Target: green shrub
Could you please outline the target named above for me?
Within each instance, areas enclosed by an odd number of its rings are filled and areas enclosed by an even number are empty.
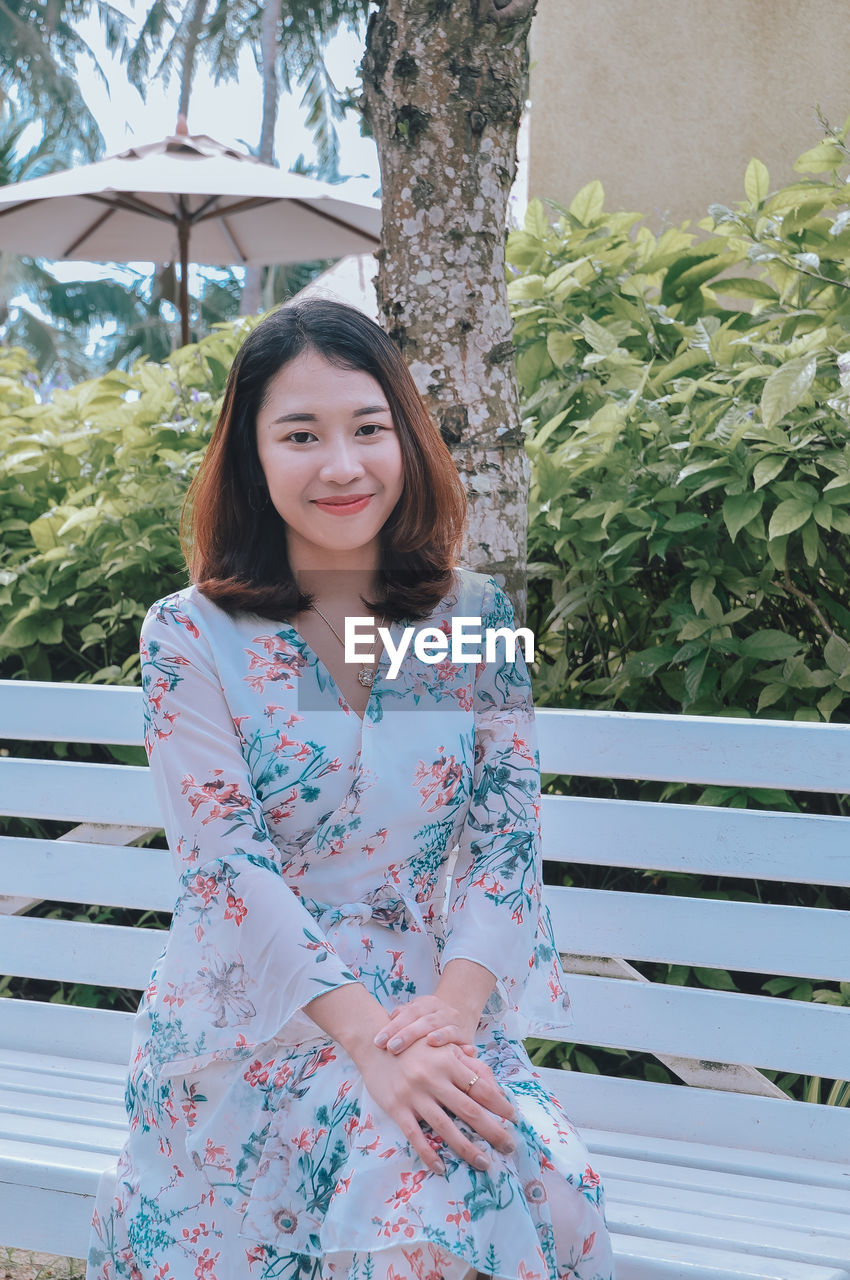
[[[524,227],[508,236],[509,283],[532,475],[529,548],[530,616],[542,657],[535,690],[540,702],[564,706],[817,720],[846,719],[850,710],[850,596],[848,589],[850,514],[850,280],[850,202],[838,170],[848,161],[844,127],[798,160],[801,180],[771,195],[765,166],[752,160],[745,177],[746,199],[734,209],[712,205],[701,240],[685,226],[654,236],[636,213],[606,213],[599,182],[582,189],[568,209],[548,200],[560,216],[553,227],[539,199],[530,203]]]
[[[139,360],[129,373],[116,371],[55,394],[48,403],[39,403],[27,379],[27,360],[21,350],[4,352],[0,365],[0,601],[3,623],[0,633],[0,677],[138,684],[138,633],[145,611],[153,600],[187,582],[176,530],[184,494],[210,436],[232,359],[250,322],[242,326],[224,325],[197,344],[179,350],[163,365]]]

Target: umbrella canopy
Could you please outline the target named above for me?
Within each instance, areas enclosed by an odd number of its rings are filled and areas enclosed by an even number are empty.
[[[363,253],[380,245],[381,202],[366,192],[363,184],[332,185],[282,171],[204,135],[189,135],[182,116],[176,134],[156,143],[131,148],[104,160],[0,188],[0,249],[55,260],[180,262],[182,338],[189,341],[187,272],[188,260],[211,265],[286,263]]]

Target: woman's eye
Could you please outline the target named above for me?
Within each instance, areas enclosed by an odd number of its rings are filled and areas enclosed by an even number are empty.
[[[294,431],[285,437],[286,441],[301,444],[309,443],[310,439],[316,439],[315,433],[306,430]],[[365,438],[374,438],[381,432],[390,430],[382,424],[372,423],[374,424],[365,424],[358,429],[357,435],[361,432],[367,433]]]

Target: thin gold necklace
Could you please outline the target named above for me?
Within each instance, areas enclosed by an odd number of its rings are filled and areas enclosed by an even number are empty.
[[[371,688],[375,677],[375,672],[365,661],[360,667],[357,674],[357,679],[361,685]],[[345,646],[343,641],[334,627],[317,606],[314,604],[310,606],[326,623],[344,648]],[[382,618],[381,623],[386,622],[386,618]]]

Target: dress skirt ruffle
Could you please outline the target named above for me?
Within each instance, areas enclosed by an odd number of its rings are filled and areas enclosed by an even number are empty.
[[[426,1168],[388,1115],[369,1096],[351,1059],[333,1042],[319,1041],[248,1062],[218,1061],[189,1076],[166,1077],[156,1088],[144,1068],[131,1076],[127,1092],[131,1131],[115,1173],[105,1173],[99,1187],[85,1280],[331,1280],[462,1280],[471,1268],[508,1280],[613,1280],[611,1249],[604,1223],[602,1190],[583,1144],[558,1102],[544,1089],[521,1045],[496,1028],[475,1047],[517,1109],[516,1150],[508,1156],[489,1148],[491,1168],[481,1172],[431,1136],[447,1172],[439,1176]],[[573,1198],[569,1250],[558,1253],[557,1226],[547,1190],[550,1172]],[[487,1146],[459,1120],[468,1136]]]

